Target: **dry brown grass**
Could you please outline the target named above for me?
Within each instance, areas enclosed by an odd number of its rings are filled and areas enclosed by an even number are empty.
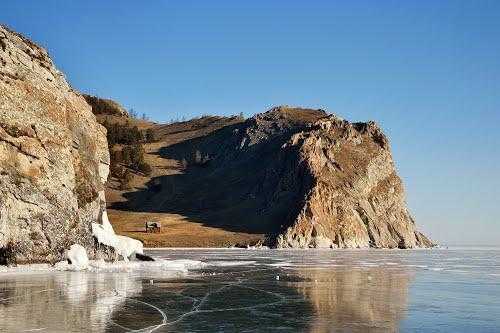
[[[209,227],[189,220],[182,215],[165,213],[147,213],[123,211],[108,209],[108,215],[117,233],[131,237],[143,241],[145,247],[228,247],[243,244],[252,244],[264,240],[264,235],[233,232],[218,228]],[[161,223],[161,233],[145,233],[145,221],[155,221]]]

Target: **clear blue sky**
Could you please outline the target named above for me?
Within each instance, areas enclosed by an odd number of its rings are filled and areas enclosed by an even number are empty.
[[[500,1],[177,1],[38,1],[3,0],[0,9],[0,21],[46,47],[59,68],[65,72],[72,85],[81,91],[112,98],[158,121],[184,116],[188,118],[206,113],[224,115],[243,112],[247,117],[279,104],[324,108],[349,120],[376,120],[390,137],[395,161],[406,186],[408,203],[421,229],[437,241],[445,243],[500,244],[500,129]]]

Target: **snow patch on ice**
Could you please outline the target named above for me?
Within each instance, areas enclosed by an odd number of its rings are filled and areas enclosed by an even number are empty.
[[[87,269],[89,264],[89,260],[86,251],[84,247],[78,244],[73,244],[67,252],[67,257],[71,262],[71,263],[70,267],[74,269],[75,270],[82,270]]]
[[[262,245],[253,246],[247,245],[246,249],[249,250],[268,250],[269,248],[268,246]]]
[[[285,261],[284,262],[280,262],[268,264],[268,266],[277,267],[282,267],[293,266],[293,264],[291,262]]]
[[[402,266],[407,267],[421,268],[425,269],[429,267],[426,265],[419,265],[407,264]]]
[[[51,270],[52,268],[53,267],[48,264],[26,264],[28,265],[8,266],[4,266],[0,265],[0,273],[29,273],[46,272]],[[65,261],[64,260],[65,266],[69,264]]]
[[[256,264],[256,261],[212,261],[207,263],[208,265],[221,267],[236,266],[251,265]]]
[[[436,271],[442,271],[445,269],[442,267],[430,267],[432,268],[428,268],[427,270]]]
[[[200,261],[192,260],[157,260],[153,262],[142,262],[138,261],[128,262],[104,262],[104,259],[103,260],[91,262],[89,269],[90,271],[101,272],[122,272],[141,271],[156,272],[160,271],[179,272],[186,273],[190,270],[203,268],[206,264]]]
[[[359,264],[360,265],[363,267],[379,267],[380,265],[380,264],[372,262],[360,261]]]
[[[133,254],[137,253],[139,254],[143,254],[143,243],[138,240],[128,237],[120,235],[117,235],[118,241],[117,252],[121,255],[122,255],[125,261]]]
[[[162,259],[151,262],[135,261],[126,262],[122,261],[116,262],[106,262],[102,260],[89,260],[88,262],[87,271],[100,273],[109,272],[164,272],[176,274],[181,273],[185,274],[189,270],[200,269],[206,267],[206,263],[195,260],[164,260]],[[46,264],[35,264],[12,266],[0,266],[0,273],[27,273],[46,272],[69,271],[74,271],[75,269],[74,264],[70,264],[66,261],[60,261],[53,266]]]

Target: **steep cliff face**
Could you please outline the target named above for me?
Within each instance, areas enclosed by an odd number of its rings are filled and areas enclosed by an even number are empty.
[[[426,237],[416,230],[415,224],[406,207],[403,185],[396,172],[386,137],[375,123],[350,123],[335,116],[328,116],[312,124],[308,129],[293,135],[282,149],[298,148],[300,165],[305,168],[312,179],[311,186],[308,190],[300,212],[287,229],[278,236],[277,243],[279,247],[338,247],[342,248],[363,247],[402,248],[427,247],[433,245]]]
[[[104,205],[104,183],[107,179],[109,162],[105,130],[96,120],[84,98],[69,86],[62,73],[57,70],[45,50],[20,35],[0,25],[0,261],[35,262],[61,260],[65,249],[75,242],[84,246],[92,257],[96,254],[90,227],[91,222],[98,220],[100,212]]]
[[[277,107],[242,122],[237,122],[201,136],[170,144],[160,149],[158,155],[169,161],[179,161],[175,173],[154,177],[145,188],[125,194],[127,209],[131,211],[177,214],[185,219],[232,232],[265,235],[266,241],[270,246],[304,248],[342,248],[365,247],[406,248],[432,246],[431,242],[417,230],[406,206],[403,185],[395,170],[387,138],[375,123],[351,123],[320,110],[286,107]],[[164,135],[159,141],[170,142],[170,135]]]
[[[406,207],[403,185],[396,172],[387,139],[375,122],[361,123],[351,123],[334,115],[321,114],[319,110],[309,110],[281,107],[258,116],[249,123],[242,140],[242,148],[245,144],[252,145],[273,144],[273,138],[279,137],[286,142],[280,146],[279,161],[290,161],[280,166],[281,170],[273,167],[266,174],[276,173],[279,177],[268,177],[266,183],[276,184],[267,199],[275,205],[294,192],[295,201],[285,205],[291,209],[287,218],[281,219],[284,223],[276,239],[271,239],[278,247],[351,248],[376,247],[385,248],[404,248],[425,247],[433,245],[427,238],[416,230],[415,224]]]

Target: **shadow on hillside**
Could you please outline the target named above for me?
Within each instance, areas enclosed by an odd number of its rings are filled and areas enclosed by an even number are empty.
[[[279,232],[298,211],[310,176],[302,174],[297,165],[296,154],[283,153],[281,147],[290,136],[290,132],[275,137],[262,143],[241,149],[243,123],[224,127],[206,136],[191,139],[161,149],[157,154],[164,158],[184,161],[183,173],[152,178],[146,185],[146,188],[123,194],[127,201],[115,203],[109,208],[126,211],[179,214],[194,222],[235,232],[242,232],[258,234],[271,234]]]

